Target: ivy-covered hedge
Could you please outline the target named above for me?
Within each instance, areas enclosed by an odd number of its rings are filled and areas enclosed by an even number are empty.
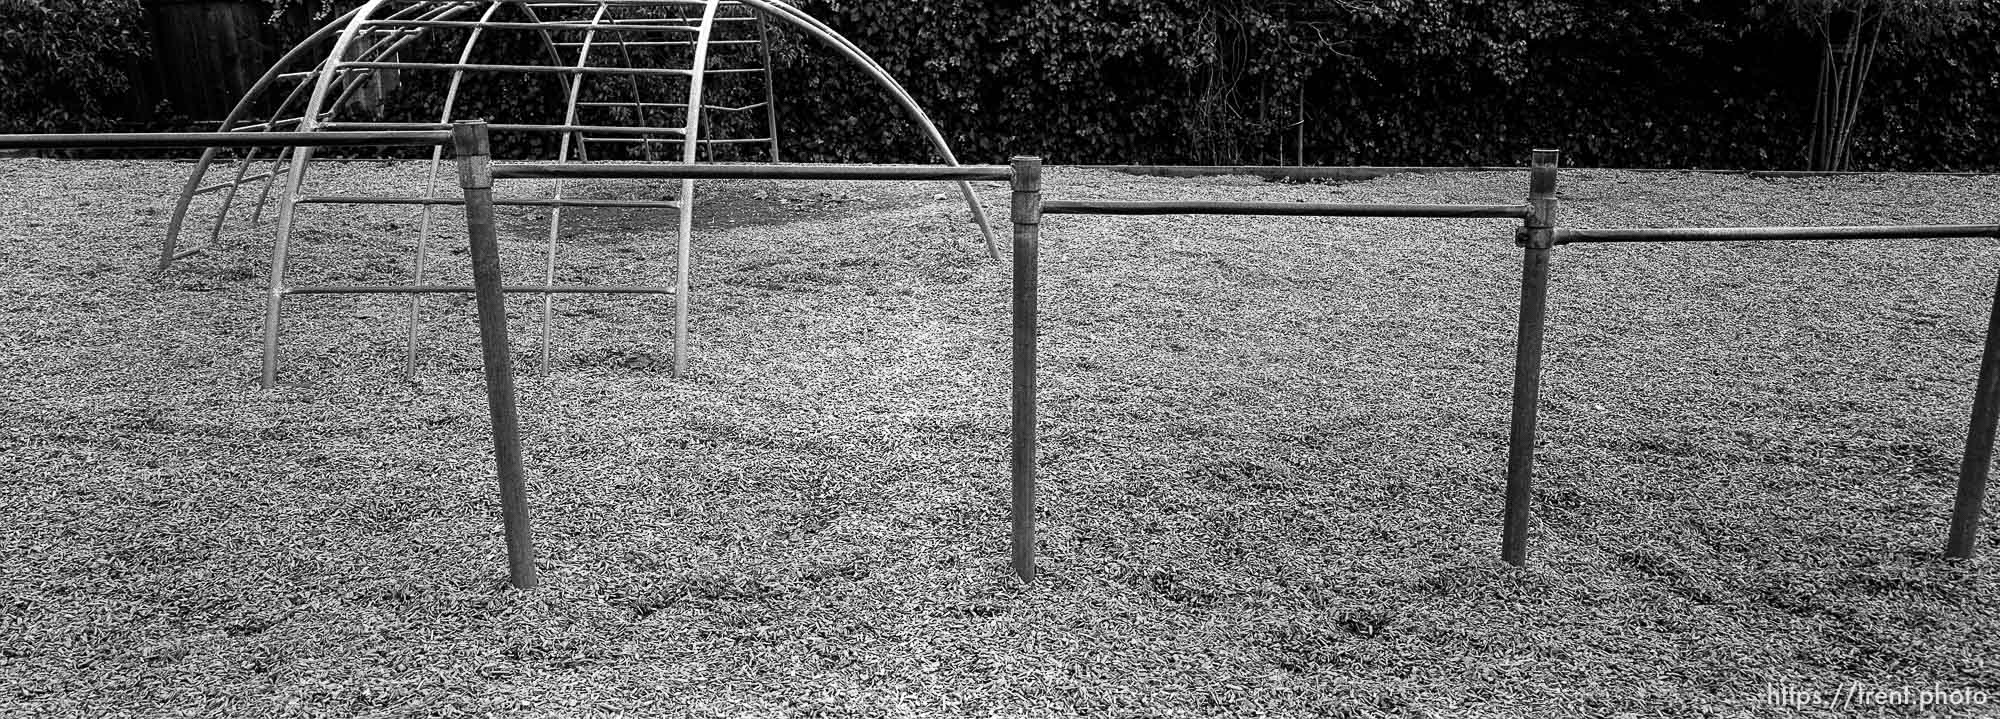
[[[1630,3],[1572,0],[793,0],[869,52],[921,102],[965,161],[996,162],[1015,154],[1039,154],[1056,163],[1258,164],[1297,161],[1300,129],[1306,164],[1515,165],[1531,146],[1558,147],[1575,165],[1802,169],[1811,122],[1820,42],[1772,8],[1777,0],[1736,3],[1690,0]],[[1980,3],[1970,22],[1936,37],[1887,46],[1875,64],[1853,156],[1856,169],[2000,169],[2000,88],[2000,3]],[[0,92],[0,130],[98,129],[113,123],[108,98],[120,92],[116,67],[144,47],[135,0],[0,0]],[[834,161],[931,160],[928,147],[892,101],[841,57],[796,33],[781,33],[774,57],[787,159]],[[551,94],[519,91],[466,102],[482,114],[523,116]],[[421,109],[438,89],[410,82],[397,106]],[[89,20],[53,22],[32,7],[92,7],[56,16]]]
[[[1307,164],[1515,165],[1534,146],[1561,147],[1571,163],[1600,166],[1803,168],[1820,50],[1819,42],[1766,4],[1673,0],[1641,4],[1582,0],[1380,0],[1352,3],[1233,0],[932,0],[914,17],[894,4],[853,0],[810,0],[800,3],[864,47],[920,97],[968,160],[1000,161],[1010,154],[1037,153],[1057,162],[1262,163],[1296,161],[1296,123],[1303,119]],[[1979,140],[1999,133],[2000,63],[2000,4],[1982,3],[1973,23],[1926,42],[1886,47],[1873,75],[1855,156],[1858,169],[2000,169],[2000,148]],[[856,77],[822,52],[786,53],[781,96],[789,99],[785,127],[812,129],[796,140],[820,159],[922,159],[923,152],[889,106],[838,101],[826,88],[855,86]]]

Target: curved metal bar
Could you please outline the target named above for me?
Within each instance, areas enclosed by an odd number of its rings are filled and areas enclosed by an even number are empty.
[[[637,75],[627,76],[632,94],[635,121],[641,126],[653,126],[649,118],[642,88]],[[626,66],[635,66],[637,61],[632,53],[630,44],[621,33],[615,39]],[[648,162],[655,161],[656,156],[653,143],[650,137],[640,147],[642,155]]]
[[[267,389],[275,386],[278,361],[279,318],[290,237],[305,171],[312,156],[312,147],[298,147],[293,150],[286,178],[284,194],[280,198],[269,280],[270,293],[267,298],[263,327],[262,383]],[[329,117],[328,97],[340,75],[339,68],[364,27],[389,0],[369,0],[353,12],[318,71],[311,94],[297,128],[301,132],[314,131],[318,123]],[[453,2],[438,10],[432,17],[450,17],[476,6],[469,3]],[[418,29],[388,46],[384,54],[421,35],[422,30]],[[560,55],[545,29],[541,35],[551,55],[559,61]],[[358,86],[358,82],[348,81],[334,107]],[[493,4],[510,1],[520,5],[533,17],[532,9],[517,0],[493,0]],[[379,42],[370,46],[370,50],[384,46]]]
[[[554,286],[557,248],[564,207],[557,205],[550,208],[545,250],[544,285]],[[538,371],[543,376],[547,376],[551,351],[550,323],[553,315],[554,294],[544,294],[542,298],[539,337]],[[580,68],[586,66],[597,35],[597,30],[610,8],[609,3],[599,2],[578,49],[575,66]],[[563,126],[574,126],[578,124],[578,103],[585,78],[578,74],[568,88]],[[569,162],[572,136],[581,143],[582,133],[563,133],[558,142],[557,164]],[[564,182],[557,180],[553,189],[553,199],[563,200]]]
[[[868,55],[822,22],[780,0],[733,0],[786,20],[863,67],[873,79],[886,88],[924,132],[948,166],[960,165],[939,130],[902,86]],[[968,183],[960,182],[958,186],[981,230],[988,256],[997,260],[998,252],[993,233],[982,204]]]
[[[420,316],[423,294],[413,294],[410,299],[408,314],[408,331],[404,369],[406,379],[415,379],[420,340]],[[433,225],[434,205],[427,203],[421,207],[419,229],[414,250],[413,285],[423,285],[428,261],[428,238]],[[447,123],[451,121],[464,76],[464,70],[456,70],[448,82],[438,122]],[[442,161],[443,146],[434,147],[424,190],[424,199],[429,200],[435,198]],[[478,27],[470,32],[459,55],[459,65],[467,62],[484,33],[485,27]],[[481,23],[489,19],[503,6],[492,2],[480,16]]]
[[[269,287],[262,327],[263,349],[261,367],[261,384],[265,389],[275,388],[278,362],[279,322],[290,236],[296,213],[297,200],[313,147],[293,148],[282,195],[279,199],[276,229],[268,278]],[[313,84],[313,90],[297,128],[301,132],[313,131],[338,74],[339,58],[345,57],[363,26],[388,0],[369,0],[353,13],[329,52],[326,60]]]
[[[544,46],[550,56],[553,65],[564,65],[561,53],[552,36],[544,27],[538,27],[537,32],[544,41]],[[528,0],[495,0],[513,3],[538,26],[545,25]],[[583,135],[579,132],[577,136],[579,141],[578,154],[584,161],[588,160],[587,144],[582,141]],[[568,90],[568,83],[580,82],[581,77],[572,77],[568,75],[561,75],[559,80],[565,84],[565,90]]]
[[[767,120],[767,131],[770,139],[769,148],[769,160],[773,163],[781,163],[780,154],[777,108],[772,65],[769,44],[768,26],[763,15],[754,12],[750,14],[756,18],[756,33],[765,84],[765,105]]]
[[[275,83],[284,68],[294,62],[316,43],[331,35],[358,11],[353,9],[318,29],[279,58],[245,93],[217,129],[226,132],[247,113],[259,96]],[[220,152],[220,148],[206,148],[191,171],[172,214],[164,240],[158,269],[164,271],[172,262],[177,250],[177,241],[196,190],[200,188],[210,166]]]
[[[432,10],[423,5],[415,5],[398,10],[387,17],[396,18],[412,15],[428,19],[451,17],[470,7],[466,4],[454,2]],[[261,215],[268,203],[270,194],[278,176],[277,170],[282,164],[282,155],[273,159],[272,171],[264,186],[251,219],[251,226],[261,223]],[[301,82],[285,100],[284,105],[288,106],[307,96],[306,89],[313,87],[313,83]],[[391,38],[400,41],[384,49],[378,56],[393,52],[416,38],[418,34],[407,34],[399,33]],[[309,78],[326,71],[327,63],[334,58],[329,57],[323,60],[309,73]],[[337,108],[349,93],[344,91],[342,97],[333,104]],[[382,46],[379,40],[370,50]],[[419,13],[420,10],[428,10],[428,14]],[[355,85],[351,84],[346,87],[351,90]]]
[[[284,163],[283,153],[274,153],[270,169],[265,175],[265,180],[250,218],[250,226],[261,224],[261,217]],[[298,122],[297,118],[279,119],[285,115],[285,109],[291,107],[306,95],[306,90],[313,85],[308,82],[299,82],[273,110],[266,123],[267,129],[281,122]],[[225,196],[210,232],[210,241],[219,240],[223,228],[234,205],[237,188],[233,187]],[[460,10],[454,5],[447,5],[422,16],[431,18],[451,16]],[[390,17],[417,15],[426,7],[419,5],[399,10]],[[325,67],[328,58],[322,57],[312,70],[305,73],[308,78],[313,77]],[[312,44],[302,42],[299,47],[304,47]]]
[[[694,198],[694,179],[682,179],[679,198],[677,271],[675,289],[675,327],[673,376],[678,377],[685,375],[688,358],[687,346],[691,240]],[[696,161],[703,94],[706,62],[715,16],[720,0],[706,0],[693,51],[687,103],[684,115],[685,126],[682,136],[682,163],[692,165]]]

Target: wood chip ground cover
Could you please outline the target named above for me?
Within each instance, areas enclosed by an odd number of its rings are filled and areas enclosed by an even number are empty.
[[[1555,253],[1532,565],[1511,570],[1496,559],[1519,258],[1504,221],[1050,216],[1043,229],[1044,581],[1021,588],[1006,571],[1007,264],[985,260],[948,184],[710,183],[695,261],[691,374],[670,377],[670,299],[560,298],[546,356],[536,332],[540,300],[511,301],[544,589],[506,592],[470,301],[427,297],[417,382],[401,379],[407,298],[327,296],[288,300],[281,389],[253,386],[269,229],[240,232],[162,275],[149,270],[184,164],[0,160],[0,318],[0,517],[0,714],[344,716],[1795,716],[1765,689],[1932,685],[2000,692],[2000,594],[1991,521],[1975,562],[1937,559],[1997,263],[1986,241],[1565,247]],[[1990,222],[2000,179],[1909,175],[1770,180],[1714,175],[1565,171],[1560,221],[1569,227]],[[1409,175],[1343,185],[1160,179],[1050,168],[1051,197],[1513,203],[1525,193],[1524,173]],[[407,282],[417,210],[309,208],[295,243],[292,284]],[[666,285],[673,262],[671,223],[642,213],[587,212],[562,235],[558,281]],[[329,194],[420,188],[421,167],[346,162],[314,171]],[[547,227],[538,214],[503,217],[509,277],[537,278]],[[462,228],[445,212],[432,224],[431,279],[467,282]],[[643,197],[657,187],[571,186],[584,196]],[[1005,208],[1004,187],[984,185],[988,208]]]

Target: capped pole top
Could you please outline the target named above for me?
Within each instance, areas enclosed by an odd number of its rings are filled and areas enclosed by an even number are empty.
[[[1528,215],[1516,236],[1516,246],[1534,249],[1546,250],[1557,244],[1554,229],[1557,201],[1556,189],[1559,151],[1551,149],[1536,149],[1531,152],[1528,204]]]
[[[490,164],[490,141],[488,124],[482,120],[461,120],[453,123],[452,134],[454,153],[457,157],[461,189],[483,189],[491,187],[493,177]]]
[[[1017,228],[1017,238],[1020,228],[1039,224],[1042,215],[1041,176],[1041,158],[1034,156],[1016,156],[1011,159],[1011,197],[1010,218]]]
[[[1038,190],[1040,187],[1042,160],[1039,156],[1014,156],[1010,160],[1015,188],[1021,190]]]
[[[1531,174],[1530,200],[1555,198],[1556,176],[1555,172],[1559,163],[1560,151],[1552,149],[1536,149],[1532,151],[1530,164]]]

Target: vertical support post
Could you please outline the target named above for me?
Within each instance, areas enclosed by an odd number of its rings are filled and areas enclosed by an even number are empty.
[[[758,42],[765,84],[765,104],[770,156],[769,160],[772,164],[781,162],[778,136],[778,119],[775,101],[774,79],[770,53],[768,27],[763,13],[753,10],[752,15],[756,18]]]
[[[483,121],[461,121],[453,124],[453,143],[464,195],[483,364],[493,430],[497,471],[511,585],[517,589],[531,589],[538,585],[524,476],[505,303],[495,227],[488,127]]]
[[[1996,285],[1995,297],[1989,318],[1979,378],[1977,383],[1946,550],[1946,557],[1968,559],[1974,556],[1977,537],[1995,440],[1996,420],[2000,418],[2000,285]]]
[[[280,315],[282,300],[286,294],[285,277],[289,249],[288,245],[297,210],[295,200],[314,149],[308,145],[294,148],[285,183],[287,195],[281,198],[276,221],[276,227],[262,330],[261,386],[265,389],[275,389],[279,360]],[[272,186],[276,184],[276,164],[272,171]],[[307,129],[307,123],[301,123],[301,129]],[[266,185],[267,194],[271,185]]]
[[[1041,213],[1041,161],[1039,157],[1012,157],[1012,194],[1011,217],[1013,225],[1012,270],[1012,317],[1011,514],[1012,525],[1011,544],[1013,570],[1024,583],[1033,583],[1036,575],[1036,396],[1039,229]]]
[[[1534,457],[1550,251],[1553,246],[1556,205],[1556,176],[1559,154],[1554,150],[1536,150],[1532,154],[1529,199],[1530,214],[1517,236],[1517,245],[1524,247],[1519,319],[1503,527],[1502,559],[1518,567],[1526,562],[1527,531],[1530,516]]]
[[[1297,90],[1296,103],[1296,140],[1295,154],[1296,166],[1304,167],[1304,157],[1306,129],[1306,122],[1304,98],[1304,87],[1303,82]]]
[[[678,239],[676,259],[673,359],[672,377],[682,378],[687,372],[689,350],[688,331],[689,294],[690,290],[692,214],[695,200],[695,184],[693,179],[682,179],[680,183],[680,190],[678,198]],[[692,150],[688,151],[687,157],[692,158]]]

